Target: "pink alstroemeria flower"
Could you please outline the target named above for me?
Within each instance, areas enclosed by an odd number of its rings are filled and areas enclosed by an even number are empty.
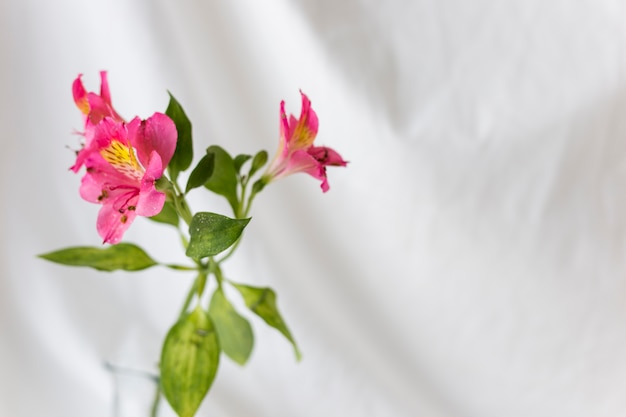
[[[106,243],[117,244],[136,216],[154,216],[162,210],[166,196],[155,188],[155,181],[162,176],[174,153],[177,139],[176,127],[170,117],[157,112],[153,116],[143,121],[137,118],[126,124],[108,116],[102,119],[94,128],[90,153],[85,154],[83,161],[87,171],[82,180],[80,190],[81,197],[90,202],[102,204],[97,221],[97,231]]]
[[[82,74],[79,74],[73,83],[72,88],[73,97],[77,107],[83,113],[84,119],[84,141],[82,149],[78,152],[76,162],[71,168],[75,173],[81,168],[87,155],[93,151],[92,146],[92,142],[95,126],[107,116],[118,122],[124,122],[124,120],[114,109],[112,105],[106,70],[100,72],[101,82],[101,90],[99,95],[92,92],[87,92],[81,80]]]
[[[327,192],[329,188],[326,173],[326,166],[346,166],[347,162],[334,150],[323,146],[317,147],[313,145],[318,131],[318,118],[311,106],[311,102],[305,94],[301,92],[302,99],[301,117],[297,119],[291,114],[288,120],[285,110],[285,103],[281,100],[280,109],[280,139],[279,148],[273,160],[263,177],[265,183],[299,172],[305,172],[317,179],[322,181],[321,186],[323,192]]]

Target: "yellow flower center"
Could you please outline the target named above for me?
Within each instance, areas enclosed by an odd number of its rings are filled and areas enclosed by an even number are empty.
[[[298,123],[293,132],[292,137],[291,143],[291,147],[295,149],[307,148],[312,145],[315,139],[315,134],[303,123]]]
[[[100,153],[105,160],[110,164],[119,172],[133,179],[141,180],[145,172],[137,160],[134,149],[131,147],[117,140],[112,140],[108,147],[101,149]]]

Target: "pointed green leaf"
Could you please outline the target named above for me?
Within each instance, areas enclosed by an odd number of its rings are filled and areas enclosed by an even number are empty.
[[[148,219],[161,223],[169,224],[174,226],[178,228],[179,220],[178,214],[173,203],[168,201],[166,201],[160,213],[154,216],[148,218]]]
[[[192,258],[197,259],[216,255],[225,250],[238,240],[250,219],[234,219],[214,213],[205,212],[201,212],[194,215],[189,228],[190,238],[189,244],[187,248],[186,255]]]
[[[265,150],[261,150],[255,155],[251,165],[251,167],[248,175],[251,177],[261,168],[267,163],[268,158],[268,154]]]
[[[225,296],[222,290],[219,287],[214,293],[211,299],[209,310],[209,314],[216,328],[222,351],[234,361],[243,366],[247,361],[252,351],[254,342],[254,337],[250,323],[235,310]]]
[[[239,173],[244,163],[248,161],[251,157],[250,155],[244,154],[239,154],[241,155],[237,155],[234,159],[234,167],[236,172]]]
[[[285,322],[279,312],[276,303],[276,293],[270,288],[264,287],[264,288],[232,283],[235,288],[240,292],[248,308],[266,322],[270,326],[281,332],[293,345],[297,360],[301,360],[301,353],[294,339]]]
[[[38,256],[42,258],[60,264],[72,266],[84,266],[93,268],[102,271],[112,271],[117,270],[136,271],[145,269],[153,266],[157,264],[144,250],[134,244],[126,243],[121,243],[104,248],[90,247],[72,247],[63,249]]]
[[[198,308],[191,313],[184,316],[171,328],[166,337],[163,347],[160,364],[161,376],[161,385],[165,396],[172,407],[180,417],[193,417],[207,393],[215,377],[218,368],[220,348],[214,326],[208,314],[203,309]]]
[[[175,152],[168,166],[168,171],[173,182],[176,181],[179,173],[187,169],[190,165],[193,159],[192,128],[191,123],[181,106],[170,92],[170,101],[165,113],[172,119],[176,126],[178,137]]]
[[[214,169],[213,174],[205,184],[205,187],[214,192],[225,197],[235,212],[237,212],[237,208],[239,204],[237,196],[237,172],[232,157],[221,147],[214,145],[207,148],[207,153],[212,153],[215,155],[214,164]]]
[[[187,183],[185,193],[188,193],[192,189],[202,186],[211,176],[214,170],[214,163],[215,155],[212,153],[208,153],[201,159],[191,173]]]

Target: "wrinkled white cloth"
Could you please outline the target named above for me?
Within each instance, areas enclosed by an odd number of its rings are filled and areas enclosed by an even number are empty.
[[[298,364],[283,336],[251,317],[257,340],[250,362],[242,369],[225,358],[199,416],[589,417],[622,416],[626,413],[626,82],[626,6],[620,0],[332,1],[167,1],[3,0],[0,4],[0,120],[2,144],[0,155],[0,416],[110,417],[113,385],[102,361],[149,369],[158,361],[161,339],[174,320],[193,276],[156,267],[140,273],[107,273],[57,266],[34,256],[67,246],[100,244],[94,225],[98,207],[79,199],[80,177],[70,172],[81,118],[71,98],[71,81],[81,72],[89,91],[99,88],[99,70],[108,70],[113,104],[127,118],[164,111],[171,90],[193,121],[196,161],[208,145],[219,144],[233,154],[277,149],[279,101],[285,98],[288,112],[300,114],[299,88],[309,96],[320,119],[319,144],[333,147],[351,162],[347,168],[328,169],[330,192],[322,194],[318,182],[302,174],[273,183],[257,198],[241,249],[224,268],[231,279],[275,288],[281,309],[305,356]],[[138,218],[125,239],[143,245],[156,259],[185,262],[174,230]],[[225,202],[196,190],[190,196],[194,210],[228,213]]]

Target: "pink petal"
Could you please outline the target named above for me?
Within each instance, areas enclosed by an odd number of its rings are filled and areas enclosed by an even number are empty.
[[[108,103],[100,96],[94,93],[88,93],[87,98],[90,108],[88,117],[92,124],[96,125],[97,124],[106,117],[117,119],[116,114]]]
[[[106,148],[114,139],[122,143],[127,144],[128,142],[128,134],[126,126],[122,123],[118,122],[111,118],[107,117],[95,126],[93,140],[99,149]]]
[[[107,102],[110,106],[111,104],[111,98],[107,77],[107,73],[106,71],[102,71],[100,72],[101,82],[101,91],[100,95],[106,103]]]
[[[313,146],[308,149],[308,153],[324,166],[346,166],[347,162],[335,151],[331,148],[322,146],[318,147]]]
[[[301,92],[302,98],[302,107],[300,119],[296,119],[293,115],[290,116],[289,121],[289,135],[286,139],[288,151],[287,153],[290,153],[296,150],[309,148],[313,143],[318,131],[318,121],[317,116],[311,107],[311,104],[306,95]]]
[[[310,155],[306,151],[300,150],[296,150],[290,157],[283,171],[277,176],[282,177],[300,172],[305,172],[319,179],[320,164]]]
[[[104,146],[109,143],[104,143],[104,138],[108,138],[109,130],[104,128],[104,125],[97,129],[97,126],[92,124],[88,118],[85,125],[85,132],[84,134],[85,142],[82,149],[77,153],[77,157],[75,163],[70,169],[76,173],[94,154],[98,154],[102,144]],[[93,138],[97,136],[100,138],[100,144]]]
[[[136,211],[138,215],[148,217],[156,215],[162,210],[166,197],[165,193],[156,190],[155,185],[155,180],[161,177],[163,170],[162,162],[159,154],[155,150],[151,154],[149,163],[142,181]]]
[[[133,210],[127,210],[123,213],[114,208],[113,204],[104,204],[99,212],[97,222],[97,230],[99,234],[103,239],[103,243],[118,244],[121,240],[124,233],[132,223],[137,213]]]
[[[283,99],[280,104],[280,121],[279,125],[280,131],[280,144],[281,148],[288,142],[291,135],[291,131],[290,126],[285,110],[285,103]]]
[[[299,120],[294,117],[296,116],[290,115],[289,117],[289,121],[288,123],[290,127],[290,132],[288,137],[287,138],[287,143],[291,142],[292,138],[293,138],[294,132],[298,126]]]
[[[315,135],[317,135],[318,129],[318,119],[316,114],[314,110],[312,109],[310,101],[306,95],[300,91],[302,98],[302,105],[301,114],[299,122],[300,123]]]
[[[79,192],[81,197],[88,202],[97,203],[101,203],[101,198],[103,186],[102,182],[95,177],[87,173],[82,178]]]
[[[82,74],[79,74],[75,80],[72,85],[72,91],[74,100],[77,106],[82,113],[86,115],[89,113],[89,104],[87,98],[87,93],[81,80]]]
[[[74,172],[77,173],[83,165],[86,159],[92,151],[93,150],[89,149],[87,144],[84,148],[79,151],[78,151],[76,160],[73,166],[69,168]]]
[[[155,114],[143,122],[136,117],[128,124],[129,138],[131,144],[137,151],[137,156],[142,165],[145,167],[149,164],[152,151],[156,151],[160,157],[163,170],[168,165],[175,151],[178,134],[174,123],[167,115],[160,113],[153,113]]]
[[[330,189],[327,178],[324,174],[324,176],[322,182],[320,186],[323,192],[326,193]]]

